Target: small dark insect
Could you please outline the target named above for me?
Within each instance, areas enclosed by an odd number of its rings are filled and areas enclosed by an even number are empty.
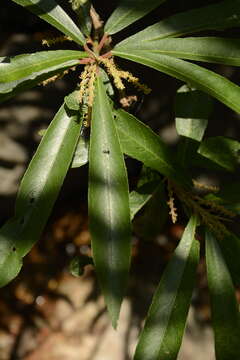
[[[103,150],[103,153],[106,154],[110,154],[110,151],[108,150]]]

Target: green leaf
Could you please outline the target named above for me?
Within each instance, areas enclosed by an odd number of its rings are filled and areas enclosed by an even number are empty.
[[[144,51],[152,52],[179,58],[212,63],[217,63],[238,66],[240,66],[240,39],[235,39],[212,37],[190,37],[188,38],[182,38],[162,39],[158,41],[147,43],[142,42],[139,44],[135,43],[134,49]],[[122,51],[122,48],[117,46],[116,49]],[[124,51],[128,50],[125,46]],[[130,52],[131,47],[128,48]]]
[[[235,292],[230,274],[220,249],[216,240],[213,235],[208,230],[206,233],[206,256],[208,283],[210,292],[212,321],[214,331],[216,360],[240,359],[240,349],[239,336],[240,332],[239,311],[235,295]]]
[[[80,51],[66,50],[56,50],[52,51],[44,51],[38,52],[31,54],[24,54],[13,57],[4,57],[0,58],[0,84],[3,83],[13,82],[20,79],[25,80],[32,80],[41,75],[52,71],[68,67],[71,67],[79,64],[79,59],[88,56],[85,52]],[[5,85],[9,88],[8,84]],[[9,85],[13,87],[13,84]]]
[[[24,7],[50,24],[66,35],[73,39],[77,44],[83,45],[86,41],[82,33],[76,25],[72,20],[60,6],[53,0],[11,0]]]
[[[233,27],[240,25],[240,4],[239,0],[226,0],[219,3],[196,9],[191,10],[181,13],[176,14],[153,25],[148,27],[134,35],[129,37],[118,44],[115,49],[119,51],[125,51],[125,49],[141,48],[148,49],[158,49],[158,42],[160,39],[172,37],[178,37],[190,33],[198,32],[211,29],[216,30],[220,30]]]
[[[174,77],[188,83],[192,86],[209,94],[228,106],[236,112],[240,113],[240,104],[239,100],[240,96],[240,87],[221,76],[211,71],[192,63],[179,59],[164,55],[142,51],[131,50],[131,53],[120,52],[113,50],[113,54],[142,64],[150,67]]]
[[[194,89],[190,89],[187,85],[183,85],[177,92],[175,103],[176,125],[176,129],[178,133],[181,137],[178,146],[178,158],[181,165],[186,168],[191,167],[191,161],[193,156],[196,152],[199,146],[199,143],[202,139],[208,123],[208,118],[212,109],[212,98],[208,95],[198,90]]]
[[[185,230],[182,238],[163,274],[155,294],[146,319],[145,325],[141,333],[138,345],[135,353],[134,360],[175,360],[182,342],[182,337],[184,332],[187,315],[191,300],[193,288],[195,283],[196,269],[199,257],[199,243],[194,239],[197,223],[196,217],[192,217],[189,222]]]
[[[88,163],[89,153],[89,139],[83,136],[80,136],[75,150],[72,162],[71,167],[74,168],[80,167]]]
[[[128,277],[128,272],[130,263],[131,235],[129,200],[127,174],[121,149],[115,126],[111,107],[104,86],[100,77],[97,78],[96,92],[92,113],[90,145],[89,154],[89,224],[92,241],[93,257],[96,270],[105,299],[110,316],[114,327],[116,327],[121,304],[124,294]]]
[[[240,264],[239,260],[240,256],[240,238],[235,235],[235,234],[231,233],[223,238],[216,239],[218,240],[218,244],[220,248],[232,277],[233,280],[237,287],[240,285]]]
[[[198,152],[201,156],[210,160],[226,170],[234,172],[237,168],[239,166],[240,158],[239,154],[240,150],[240,142],[221,136],[213,137],[208,138],[201,142]]]
[[[69,167],[78,138],[80,126],[76,115],[66,111],[64,107],[62,106],[51,123],[47,130],[22,180],[17,197],[14,217],[7,223],[3,227],[0,231],[0,285],[3,286],[16,276],[20,269],[22,257],[26,255],[34,244],[39,238],[48,218],[63,182],[65,176]]]
[[[191,181],[178,165],[174,160],[173,155],[168,147],[161,140],[159,136],[154,133],[151,129],[141,122],[137,120],[134,116],[120,109],[121,110],[115,110],[116,124],[122,149],[124,153],[144,163],[146,166],[158,171],[162,174],[183,185],[187,186],[191,186]]]
[[[68,109],[75,111],[79,111],[80,107],[79,99],[78,98],[79,90],[76,90],[69,94],[70,95],[65,96],[64,101]]]
[[[209,96],[202,92],[195,89],[188,89],[190,88],[184,84],[177,92],[175,103],[176,124],[176,128],[179,135],[195,140],[199,143],[202,139],[208,123],[208,118],[212,110],[212,100]]]
[[[141,18],[163,3],[166,0],[148,0],[147,2],[144,0],[120,0],[118,6],[111,15],[107,21],[105,27],[105,32],[109,34],[113,34],[118,32],[133,23]]]
[[[92,23],[90,15],[91,3],[89,0],[84,0],[78,1],[74,0],[70,0],[70,3],[72,3],[72,7],[78,16],[78,24],[80,29],[86,36],[90,36],[91,33]]]

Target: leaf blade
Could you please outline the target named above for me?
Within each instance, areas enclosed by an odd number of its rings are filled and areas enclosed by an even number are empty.
[[[190,85],[211,95],[235,111],[240,113],[240,105],[239,101],[240,91],[240,87],[223,77],[198,65],[165,55],[162,55],[154,53],[149,53],[142,51],[138,51],[132,50],[131,53],[119,52],[114,49],[113,54],[123,58],[138,62],[174,77],[185,82],[190,83]]]
[[[43,138],[22,180],[16,202],[14,218],[3,226],[0,232],[0,268],[4,272],[0,271],[0,285],[3,286],[14,277],[20,271],[21,265],[21,260],[28,252],[38,239],[44,227],[57,196],[71,161],[79,134],[79,125],[77,122],[77,116],[66,112],[63,105],[54,118]],[[15,271],[11,270],[12,263],[5,261],[14,253],[14,260],[18,259],[17,265]],[[6,271],[6,264],[11,271],[11,276],[5,276]]]
[[[113,119],[111,108],[101,78],[98,76],[92,116],[89,155],[89,212],[90,220],[89,224],[92,241],[93,256],[99,281],[102,289],[113,326],[116,327],[121,304],[127,281],[130,262],[130,216],[127,175],[123,157]]]
[[[155,44],[161,39],[172,37],[176,37],[200,31],[212,29],[217,30],[224,29],[240,25],[240,2],[235,0],[227,0],[219,3],[196,9],[176,14],[153,25],[148,27],[134,35],[117,44],[116,49],[121,52],[127,48],[148,47],[158,48]]]
[[[175,360],[180,347],[185,326],[186,319],[191,299],[199,256],[199,246],[194,237],[197,224],[197,218],[192,216],[185,230],[182,238],[163,274],[155,294],[146,319],[145,325],[141,333],[139,342],[135,353],[134,360],[160,360],[158,359]]]
[[[105,28],[105,32],[111,35],[116,33],[138,20],[150,12],[155,8],[162,4],[165,0],[149,0],[146,4],[146,0],[121,0],[118,6],[110,16],[106,23]]]
[[[82,33],[76,25],[63,9],[53,0],[11,0],[16,3],[26,8],[30,11],[44,20],[71,38],[80,45],[84,45],[86,41]]]
[[[86,52],[71,50],[52,50],[48,51],[42,51],[31,54],[24,54],[13,57],[7,57],[1,58],[0,67],[0,83],[6,83],[16,81],[22,79],[33,79],[38,76],[43,74],[45,72],[49,72],[66,67],[70,67],[79,64],[79,59],[87,56]]]
[[[211,304],[212,320],[214,331],[216,356],[217,360],[226,360],[232,358],[236,359],[240,357],[239,335],[240,329],[239,312],[231,277],[220,249],[214,236],[208,231],[206,231],[206,256],[208,281],[210,292]],[[229,340],[225,341],[227,337]]]

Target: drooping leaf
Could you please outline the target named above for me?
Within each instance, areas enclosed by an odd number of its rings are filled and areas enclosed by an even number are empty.
[[[216,360],[223,360],[236,359],[240,358],[240,346],[239,339],[240,329],[239,312],[238,305],[236,300],[234,288],[230,274],[216,239],[214,237],[208,230],[206,233],[206,256],[207,268],[208,284],[210,292],[212,321],[214,332]]]
[[[70,0],[73,10],[77,13],[78,17],[78,24],[80,29],[86,36],[90,36],[91,33],[92,23],[91,19],[90,14],[91,3],[90,0],[82,0],[80,1]]]
[[[173,155],[170,150],[152,130],[133,116],[122,109],[114,111],[116,118],[116,124],[122,149],[124,153],[144,163],[146,166],[158,171],[169,178],[186,186],[191,186],[191,181],[186,174],[183,174],[183,171],[174,160]]]
[[[226,0],[218,3],[176,14],[153,25],[148,27],[134,35],[129,37],[118,44],[115,48],[119,51],[125,51],[125,49],[135,49],[139,48],[150,49],[158,49],[158,40],[171,37],[178,37],[190,33],[198,32],[211,29],[216,30],[222,30],[240,25],[240,4],[239,0]]]
[[[69,112],[62,106],[48,128],[22,180],[17,197],[14,217],[7,223],[3,227],[0,231],[0,285],[3,286],[16,276],[21,267],[21,258],[26,255],[34,244],[39,238],[48,218],[69,167],[78,138],[79,134],[79,125],[77,116]]]
[[[240,264],[239,260],[240,254],[240,238],[231,232],[228,236],[227,234],[224,238],[216,239],[218,240],[218,244],[221,250],[222,254],[223,255],[228,268],[231,274],[232,279],[235,285],[238,286],[240,285]]]
[[[25,81],[28,80],[32,80],[41,75],[58,69],[75,66],[75,65],[79,64],[79,59],[88,56],[85,52],[80,51],[68,50],[55,50],[53,51],[44,51],[38,52],[31,54],[24,54],[13,57],[2,57],[0,60],[0,83],[14,82],[17,80],[21,79]],[[9,86],[6,84],[7,88]]]
[[[236,112],[240,113],[240,104],[239,100],[240,94],[240,87],[236,85],[227,79],[211,71],[192,63],[165,55],[144,51],[131,50],[131,53],[115,51],[114,49],[113,54],[142,64],[150,67],[174,77],[188,83],[192,86],[209,94],[228,106]]]
[[[181,240],[163,274],[155,294],[147,316],[145,324],[140,336],[134,358],[134,360],[175,360],[182,342],[182,337],[184,332],[186,320],[191,300],[195,280],[196,272],[199,256],[199,245],[195,238],[195,234],[197,223],[197,219],[193,216],[190,220],[185,230]]]
[[[77,44],[83,45],[86,41],[82,33],[76,25],[72,20],[60,6],[53,0],[11,0],[24,7],[50,24],[66,35],[73,39]]]
[[[201,142],[198,152],[201,156],[210,160],[226,170],[233,172],[239,166],[240,160],[239,152],[240,150],[240,142],[232,139],[221,136],[213,137],[208,138]]]
[[[113,34],[118,32],[141,18],[150,12],[164,2],[166,0],[148,0],[147,2],[144,0],[120,0],[118,6],[111,15],[107,21],[105,27],[105,32],[109,34]]]
[[[177,91],[175,102],[176,125],[176,129],[178,133],[181,137],[178,147],[178,158],[182,166],[186,167],[191,166],[191,158],[196,152],[199,146],[199,143],[202,139],[208,123],[208,118],[211,112],[212,108],[212,98],[208,95],[202,92],[195,89],[190,89],[188,86],[184,85]]]
[[[93,257],[97,273],[111,319],[114,327],[116,327],[122,300],[126,286],[130,261],[130,236],[131,232],[128,187],[127,175],[122,152],[115,126],[111,107],[104,86],[100,77],[98,77],[96,87],[96,93],[92,112],[91,131],[89,155],[89,223],[92,242]]]

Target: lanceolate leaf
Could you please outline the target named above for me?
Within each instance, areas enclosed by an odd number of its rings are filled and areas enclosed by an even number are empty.
[[[239,310],[231,277],[220,249],[216,240],[212,234],[207,231],[206,234],[206,256],[207,268],[208,282],[211,300],[211,306],[212,322],[214,330],[216,360],[240,359],[240,348],[239,337],[240,331]]]
[[[159,136],[154,133],[151,129],[138,120],[132,115],[122,110],[115,110],[116,124],[123,152],[132,157],[144,163],[146,166],[158,171],[169,178],[186,186],[191,186],[191,180],[183,172],[181,168],[180,169],[174,160],[173,155],[169,149],[161,140]]]
[[[181,164],[186,168],[191,166],[191,162],[193,155],[195,155],[197,150],[199,146],[199,143],[202,139],[208,123],[208,118],[212,109],[212,98],[207,94],[195,89],[191,89],[186,85],[184,85],[177,91],[175,103],[176,125],[176,129],[180,136],[180,141],[178,147],[178,158]]]
[[[0,59],[0,83],[6,83],[15,81],[21,79],[27,80],[36,78],[44,73],[67,67],[71,67],[75,65],[79,64],[79,59],[86,57],[87,55],[86,53],[81,51],[63,50],[57,50],[53,51],[44,51],[38,52],[31,54],[26,54],[20,55],[13,57],[4,57]]]
[[[11,0],[24,7],[44,20],[49,23],[60,31],[74,40],[77,44],[83,45],[86,41],[83,35],[77,26],[61,7],[53,0]]]
[[[212,137],[208,138],[201,142],[198,152],[201,156],[210,160],[226,170],[234,172],[240,164],[240,157],[239,153],[240,149],[240,143],[239,141],[228,138],[221,136],[216,137]]]
[[[235,39],[212,37],[190,37],[188,38],[181,38],[163,39],[152,42],[140,42],[139,44],[135,42],[133,46],[128,47],[129,51],[132,47],[138,50],[146,50],[163,55],[167,55],[179,58],[214,63],[219,63],[231,65],[240,66],[240,39]],[[115,49],[122,51],[120,46]],[[123,50],[126,51],[126,46]]]
[[[165,73],[178,79],[182,80],[199,89],[209,94],[225,104],[240,114],[240,104],[239,100],[240,94],[240,87],[223,77],[215,73],[197,65],[183,60],[174,58],[166,55],[162,55],[145,51],[140,51],[132,50],[131,53],[120,52],[114,50],[113,54],[130,60],[135,61]]]
[[[190,304],[195,280],[196,272],[199,256],[199,245],[195,238],[195,234],[197,223],[196,217],[192,217],[189,222],[185,230],[182,238],[163,274],[155,294],[146,319],[145,325],[140,336],[140,339],[135,353],[134,360],[175,360],[182,342],[182,337],[184,332],[187,315]]]
[[[128,187],[127,175],[123,157],[117,133],[115,128],[113,116],[111,108],[104,86],[100,77],[98,77],[96,87],[96,93],[93,108],[91,127],[91,133],[89,155],[89,202],[90,230],[92,241],[93,256],[97,273],[105,298],[106,304],[112,320],[113,326],[116,327],[120,308],[127,281],[130,261],[130,233],[131,235]]]
[[[74,168],[80,167],[88,163],[89,142],[89,141],[90,140],[84,137],[85,136],[80,136],[75,150],[72,162],[71,167]]]
[[[164,2],[165,0],[120,0],[118,6],[113,13],[112,13],[105,26],[105,32],[109,34],[114,34],[141,18]]]
[[[48,218],[70,164],[79,134],[79,125],[77,116],[69,112],[62,106],[47,130],[26,172],[21,183],[16,202],[15,213],[14,218],[9,221],[0,231],[0,285],[3,286],[16,276],[21,266],[21,258],[26,255],[33,245],[39,238]]]
[[[177,14],[172,16],[146,28],[142,31],[124,40],[117,45],[116,49],[120,51],[131,48],[150,48],[154,49],[158,48],[157,44],[159,40],[168,37],[176,37],[191,33],[212,29],[220,30],[240,25],[240,4],[239,0],[226,0],[219,3]]]

